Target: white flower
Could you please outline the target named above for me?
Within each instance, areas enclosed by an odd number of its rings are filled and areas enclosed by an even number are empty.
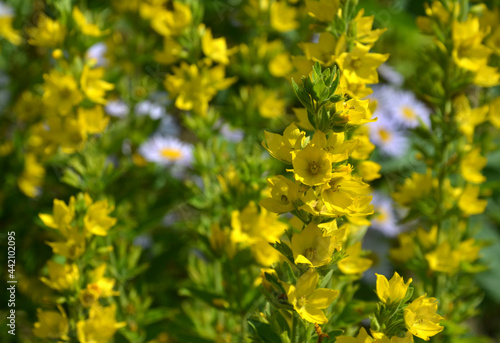
[[[430,126],[430,111],[423,103],[418,100],[412,92],[395,89],[389,86],[381,86],[375,88],[372,97],[373,97],[379,100],[380,114],[387,117],[397,125],[406,128],[414,128],[420,125],[419,119],[428,126]]]
[[[381,232],[387,236],[393,237],[398,235],[402,229],[398,226],[395,212],[393,206],[393,202],[391,198],[379,192],[375,192],[373,195],[372,204],[373,204],[375,213],[371,219],[371,227]]]
[[[369,125],[370,139],[380,150],[383,154],[394,157],[401,157],[407,152],[408,146],[408,140],[404,133],[398,130],[396,126],[389,120],[385,119],[381,116],[378,116],[377,112],[373,115],[378,117],[377,121]]]
[[[86,54],[86,58],[90,60],[94,60],[96,62],[96,66],[101,66],[99,67],[106,66],[108,63],[108,59],[104,57],[107,51],[107,46],[104,42],[100,42],[93,45],[87,50]]]
[[[105,107],[105,112],[111,116],[121,118],[127,116],[130,110],[129,107],[124,101],[120,100],[112,100],[107,103]]]
[[[157,135],[152,137],[139,148],[139,152],[147,161],[166,166],[170,166],[170,165],[184,168],[191,165],[193,157],[192,154],[192,145],[185,143],[174,137],[165,137]]]
[[[148,115],[151,119],[156,120],[166,115],[166,111],[163,105],[153,102],[149,100],[145,100],[136,104],[135,109],[136,114],[143,116],[144,115]]]

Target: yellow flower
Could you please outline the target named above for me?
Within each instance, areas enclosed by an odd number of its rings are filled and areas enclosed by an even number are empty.
[[[66,314],[63,309],[59,306],[59,312],[55,311],[42,311],[41,309],[37,309],[37,315],[38,321],[34,323],[33,333],[35,337],[52,340],[56,340],[60,339],[64,341],[69,341],[68,333],[69,329],[69,325],[68,320]]]
[[[360,274],[370,268],[373,262],[370,259],[361,257],[361,242],[357,242],[346,249],[347,257],[338,262],[338,266],[341,272],[345,274]]]
[[[378,39],[388,28],[378,29],[372,30],[373,23],[374,19],[374,16],[363,17],[364,9],[360,9],[360,10],[352,22],[355,27],[356,37],[356,41],[360,43],[365,44],[371,47]]]
[[[459,208],[463,211],[464,216],[468,216],[483,213],[487,205],[487,200],[478,199],[479,193],[479,187],[468,183],[460,196],[458,203]]]
[[[470,238],[466,240],[462,242],[461,242],[457,250],[461,261],[469,262],[473,262],[478,259],[481,247],[474,244],[476,243],[475,239],[471,238]]]
[[[369,108],[369,100],[350,99],[350,100],[338,102],[336,105],[336,110],[340,112],[338,119],[338,124],[342,124],[359,125],[371,122],[375,122],[377,118],[371,119],[372,114]]]
[[[287,293],[289,303],[292,304],[297,313],[305,320],[312,323],[323,324],[329,322],[322,310],[327,308],[335,299],[338,295],[338,291],[323,288],[317,289],[316,288],[319,278],[318,274],[314,269],[310,269],[297,280],[296,286],[284,283],[285,289]]]
[[[65,234],[65,240],[58,242],[46,242],[51,247],[54,254],[58,254],[70,259],[74,260],[81,256],[85,251],[85,237],[83,234],[79,233],[77,228],[70,228]]]
[[[72,13],[73,20],[75,21],[77,25],[84,35],[90,36],[93,37],[99,37],[108,32],[110,30],[102,31],[100,30],[98,26],[94,24],[90,24],[86,19],[84,15],[80,10],[78,7],[74,7]]]
[[[392,278],[388,281],[386,277],[382,275],[377,274],[376,291],[379,298],[382,302],[388,305],[399,301],[405,298],[409,285],[412,281],[411,277],[405,285],[404,280],[396,271]]]
[[[106,236],[109,229],[116,224],[117,219],[115,218],[109,217],[109,213],[113,211],[114,207],[108,207],[108,203],[107,200],[101,200],[92,204],[88,207],[87,212],[84,218],[84,225],[87,232],[90,233],[101,236]]]
[[[268,65],[269,72],[275,77],[288,77],[293,70],[293,66],[291,62],[290,54],[288,52],[284,52],[278,54],[271,59]]]
[[[44,93],[42,98],[44,105],[52,111],[64,116],[71,112],[74,106],[80,103],[83,99],[82,95],[78,88],[78,84],[72,75],[68,75],[54,69],[48,74],[43,74],[44,82],[43,87]]]
[[[435,298],[427,298],[425,294],[415,300],[405,308],[404,313],[404,317],[406,326],[411,333],[416,336],[425,340],[427,340],[431,337],[442,331],[445,328],[439,325],[439,321],[445,318],[437,314],[437,303]]]
[[[114,89],[114,85],[105,81],[101,79],[105,72],[105,68],[96,68],[92,69],[86,64],[83,69],[80,81],[82,89],[88,99],[96,103],[105,105],[108,101],[104,98],[107,91]]]
[[[453,46],[452,57],[457,65],[467,70],[476,71],[482,66],[486,65],[488,58],[492,51],[487,47],[481,44],[484,34],[480,29],[479,20],[477,17],[472,17],[464,22],[454,21],[452,31],[453,41],[454,45]]]
[[[78,107],[78,121],[84,131],[89,134],[96,134],[103,133],[107,126],[109,122],[110,118],[105,114],[102,106],[99,105],[92,108],[86,108]]]
[[[285,109],[286,103],[284,99],[279,97],[279,93],[273,90],[260,88],[256,88],[259,115],[260,114],[262,117],[271,119],[281,117],[285,114]]]
[[[80,343],[106,343],[110,341],[115,334],[117,329],[124,327],[127,323],[123,322],[117,323],[115,318],[116,312],[115,304],[105,307],[102,306],[97,303],[90,307],[89,318],[85,320],[81,320],[77,322],[77,337]]]
[[[394,336],[393,335],[390,339],[382,333],[377,331],[371,330],[371,334],[373,335],[373,343],[414,343],[413,336],[408,330],[406,333],[404,337]],[[362,341],[364,343],[369,341]]]
[[[60,264],[52,261],[48,261],[47,264],[48,268],[49,278],[41,277],[41,281],[51,288],[58,291],[62,291],[72,289],[76,282],[79,280],[80,276],[78,268],[76,264]]]
[[[119,292],[113,291],[115,283],[114,279],[103,277],[107,267],[107,264],[103,264],[98,267],[89,273],[89,277],[90,281],[87,285],[85,289],[81,290],[79,295],[81,303],[86,307],[88,307],[95,303],[99,298],[103,298],[112,296],[119,295]]]
[[[56,47],[62,44],[64,40],[66,32],[66,27],[56,20],[53,20],[47,16],[43,12],[38,16],[37,26],[32,28],[27,28],[26,31],[29,37],[28,43],[32,45],[44,47]]]
[[[265,140],[261,143],[267,151],[275,158],[286,163],[292,163],[292,151],[301,149],[303,143],[305,139],[305,132],[298,129],[296,125],[292,123],[283,131],[283,136],[265,131]]]
[[[226,41],[224,37],[219,38],[215,39],[213,38],[212,33],[210,29],[206,29],[203,35],[202,40],[202,49],[204,54],[210,59],[214,61],[225,65],[229,64],[229,57],[230,52],[228,51]]]
[[[314,186],[324,184],[328,182],[332,175],[332,156],[323,149],[310,145],[305,148],[297,152],[292,150],[292,162],[295,179],[307,185]]]
[[[75,197],[71,196],[70,200],[68,205],[63,201],[56,199],[53,200],[53,215],[45,214],[39,214],[39,217],[45,225],[51,228],[60,230],[64,234],[71,222],[74,218],[75,212]]]
[[[161,35],[166,36],[174,36],[179,35],[192,23],[192,14],[189,6],[177,1],[172,1],[172,6],[173,10],[168,10],[161,8],[153,11],[151,25],[154,30]]]
[[[270,189],[271,197],[264,199],[260,201],[260,205],[266,209],[272,212],[277,213],[282,213],[291,212],[294,208],[294,202],[298,201],[299,193],[299,189],[298,185],[294,182],[281,175],[280,175],[267,179],[268,185]]]
[[[488,104],[477,108],[471,109],[469,101],[465,94],[461,94],[461,95],[454,99],[453,105],[454,105],[456,113],[455,121],[457,122],[459,130],[466,136],[468,142],[472,144],[475,127],[487,120],[488,108]]]
[[[322,230],[314,223],[310,223],[302,232],[293,234],[291,241],[291,245],[295,264],[303,263],[313,267],[318,267],[326,265],[331,262],[331,258],[336,246],[338,246],[338,242],[336,237],[327,236],[323,234]]]
[[[299,23],[296,19],[297,15],[297,10],[293,7],[288,6],[285,1],[279,1],[277,0],[271,4],[270,11],[270,17],[271,27],[280,32],[284,32],[293,30],[299,27]]]
[[[259,212],[255,203],[251,202],[241,211],[233,211],[231,215],[231,223],[232,229],[230,238],[233,243],[240,243],[244,246],[249,246],[258,263],[268,266],[278,260],[280,253],[268,244],[278,241],[280,236],[284,233],[287,228],[286,224],[278,220],[277,216],[267,212],[264,208]]]
[[[475,184],[479,184],[485,181],[486,179],[480,172],[484,167],[487,163],[487,158],[480,155],[480,148],[476,148],[468,152],[463,158],[460,163],[460,170],[461,174],[465,180],[471,183]]]
[[[390,249],[390,255],[393,260],[403,263],[409,260],[415,256],[415,252],[414,248],[415,244],[412,237],[409,233],[403,233],[398,236],[399,247]]]
[[[159,63],[167,65],[174,63],[178,61],[183,50],[182,46],[174,39],[170,37],[165,37],[163,44],[163,51],[154,51],[154,60]]]
[[[426,254],[425,257],[429,265],[429,268],[433,271],[441,272],[445,273],[452,274],[458,271],[459,266],[460,262],[460,257],[458,251],[453,251],[448,241],[443,241],[435,250],[431,252]]]
[[[23,172],[17,181],[18,186],[21,191],[27,196],[33,198],[39,194],[39,187],[42,185],[45,174],[45,170],[42,164],[37,161],[37,157],[33,154],[29,153],[26,154],[24,168]]]
[[[320,21],[331,23],[334,19],[337,14],[340,4],[339,0],[306,0],[306,8],[309,15],[315,18]]]
[[[437,241],[438,229],[437,225],[433,225],[429,231],[427,231],[421,227],[419,227],[416,231],[416,236],[419,242],[422,246],[425,249],[429,249],[436,245]]]
[[[188,111],[192,110],[197,114],[205,116],[208,109],[208,104],[219,91],[227,88],[237,80],[234,78],[225,78],[225,69],[224,65],[219,65],[209,69],[205,67],[200,68],[196,65],[192,65],[182,62],[180,67],[173,67],[174,74],[168,75],[165,80],[164,85],[167,90],[172,96],[176,96],[175,106],[180,109]]]
[[[322,32],[319,37],[318,43],[301,42],[299,45],[304,52],[305,56],[310,60],[315,61],[319,61],[323,66],[328,67],[334,64],[336,56],[339,56],[343,51],[345,44],[345,37],[343,34],[338,40],[335,36],[328,32]]]
[[[372,181],[381,177],[380,170],[381,170],[381,166],[377,163],[372,161],[363,161],[359,163],[357,167],[357,171],[364,181]]]
[[[349,82],[356,83],[378,83],[378,75],[376,71],[377,68],[388,59],[389,55],[387,54],[369,53],[369,47],[356,42],[354,49],[350,52],[344,52],[337,58],[337,62],[344,75]]]
[[[406,179],[405,180],[403,185],[397,185],[396,190],[392,195],[394,199],[398,203],[403,206],[408,206],[412,205],[415,201],[421,199],[426,196],[431,192],[432,186],[432,171],[428,168],[426,174],[412,173],[411,177]]]

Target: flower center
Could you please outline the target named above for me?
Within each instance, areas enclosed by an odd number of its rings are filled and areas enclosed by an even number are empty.
[[[162,149],[160,153],[165,159],[172,160],[177,160],[181,158],[182,156],[182,155],[181,151],[173,149],[167,148],[163,149]]]
[[[316,249],[311,247],[309,248],[307,248],[304,254],[304,255],[308,260],[312,261],[314,258],[315,252],[316,254]]]
[[[281,197],[281,201],[285,203],[288,203],[288,197],[287,196],[283,194]]]
[[[309,166],[310,166],[310,170],[311,174],[316,175],[320,170],[320,166],[315,162],[317,161],[312,161]]]
[[[353,59],[351,65],[353,69],[358,69],[360,68],[362,64],[360,59]]]
[[[391,133],[388,131],[382,128],[380,129],[379,130],[379,135],[381,139],[384,143],[386,143],[391,140]]]
[[[301,296],[298,300],[298,302],[297,302],[299,307],[303,307],[307,304],[307,300],[305,296]]]
[[[415,119],[417,117],[415,112],[409,107],[405,106],[402,108],[402,112],[405,118],[411,120]]]

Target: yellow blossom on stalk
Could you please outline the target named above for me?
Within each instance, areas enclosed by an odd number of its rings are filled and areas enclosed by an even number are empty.
[[[260,201],[260,205],[266,209],[271,212],[278,213],[282,213],[291,212],[294,208],[294,203],[298,200],[299,196],[299,186],[293,181],[281,175],[280,175],[267,179],[268,185],[270,189],[271,197],[264,199]]]
[[[71,112],[74,106],[80,103],[83,99],[77,83],[73,76],[53,69],[47,74],[43,74],[44,82],[43,87],[44,93],[42,98],[44,105],[52,111],[56,113],[64,116]]]
[[[87,212],[84,218],[84,222],[85,230],[89,233],[101,236],[106,236],[109,229],[116,224],[117,219],[115,218],[109,217],[109,213],[113,211],[115,207],[109,207],[107,200],[101,200],[92,204],[88,207]]]
[[[75,212],[75,197],[72,195],[69,202],[67,206],[64,201],[56,199],[53,200],[53,214],[39,214],[39,217],[45,225],[51,228],[59,230],[63,234],[66,232],[68,227],[74,218]]]
[[[70,154],[82,149],[86,141],[87,137],[86,130],[85,132],[76,118],[67,117],[63,118],[56,116],[54,116],[47,119],[46,124],[48,131],[44,131],[46,140],[47,148],[49,148],[51,143],[55,145],[54,151],[58,147],[62,148],[61,149],[63,153]]]
[[[64,234],[64,240],[57,242],[46,242],[51,247],[54,254],[58,254],[70,259],[74,260],[81,256],[85,251],[85,237],[83,234],[79,233],[77,228],[71,228]]]
[[[476,148],[468,152],[463,158],[460,163],[460,171],[462,175],[465,180],[474,184],[479,184],[485,181],[486,179],[480,172],[484,167],[487,163],[487,158],[480,155],[480,148]]]
[[[98,37],[103,35],[107,33],[109,30],[103,31],[100,30],[98,26],[94,24],[90,24],[87,20],[84,15],[78,7],[74,7],[72,13],[73,20],[75,21],[77,25],[84,35],[90,36],[93,37]]]
[[[440,326],[438,322],[445,318],[436,313],[438,307],[436,298],[427,298],[425,294],[415,300],[406,307],[404,311],[404,318],[406,326],[410,332],[414,335],[427,341],[431,337],[442,331],[445,327]]]
[[[320,131],[316,131],[310,143],[311,146],[315,146],[319,148],[323,149],[328,152],[331,156],[333,163],[341,162],[347,160],[358,144],[358,141],[354,140],[345,140],[345,135],[343,131],[338,133],[332,132],[330,133],[328,139],[324,133]]]
[[[154,52],[154,60],[160,63],[167,65],[174,63],[178,61],[180,57],[180,55],[183,50],[182,46],[174,39],[170,37],[165,37],[163,43],[163,50]]]
[[[458,271],[460,260],[459,252],[452,249],[448,241],[444,241],[433,251],[425,255],[425,258],[429,264],[429,268],[433,271],[441,272],[445,273],[452,274]]]
[[[468,183],[460,196],[458,203],[459,208],[463,211],[464,216],[468,216],[483,213],[487,205],[487,200],[478,199],[480,189],[479,186],[472,185]]]
[[[353,83],[378,83],[378,75],[376,71],[377,68],[388,59],[389,55],[387,54],[369,53],[370,48],[357,42],[354,48],[351,52],[345,52],[338,56],[336,61],[347,80]]]
[[[239,243],[245,246],[249,246],[258,263],[267,266],[278,260],[279,256],[279,252],[272,247],[269,243],[273,243],[279,240],[279,237],[284,233],[287,228],[286,224],[278,220],[277,216],[267,212],[264,208],[259,212],[255,203],[250,202],[241,212],[237,210],[232,212],[231,217],[231,223],[232,229],[230,238],[233,243]]]
[[[308,131],[314,131],[314,127],[312,125],[309,121],[307,111],[305,108],[294,108],[292,109],[295,114],[297,118],[297,120],[296,125],[301,128]]]
[[[321,185],[327,183],[330,179],[332,175],[332,158],[330,154],[323,149],[310,145],[299,151],[292,151],[292,162],[294,175],[296,180],[311,186]]]
[[[82,128],[82,130],[89,134],[96,134],[103,133],[109,123],[110,117],[105,114],[102,106],[99,105],[92,108],[86,108],[78,107],[78,121]]]
[[[173,67],[174,74],[167,75],[164,85],[167,90],[172,96],[176,96],[175,106],[180,109],[188,111],[192,110],[196,113],[203,116],[207,113],[208,104],[219,91],[227,88],[237,80],[234,78],[225,78],[225,68],[222,64],[209,69],[205,67],[200,68],[196,65],[192,65],[182,62],[180,67]]]
[[[270,19],[271,27],[280,32],[285,32],[293,30],[299,27],[299,23],[296,19],[297,15],[297,10],[293,7],[287,5],[286,1],[282,0],[276,0],[271,4],[270,11]]]
[[[192,23],[192,14],[189,6],[177,1],[172,1],[172,11],[161,7],[153,11],[152,14],[151,26],[156,32],[163,36],[172,36],[179,35]]]
[[[269,72],[275,77],[287,77],[293,70],[293,66],[291,62],[290,54],[288,52],[284,52],[278,54],[271,59],[268,65]]]
[[[433,225],[429,231],[426,230],[421,227],[419,227],[416,231],[416,236],[419,242],[423,248],[428,250],[429,249],[436,245],[437,241],[438,232],[438,228],[437,225]]]
[[[86,64],[83,69],[80,81],[82,89],[88,99],[96,103],[105,105],[108,101],[104,98],[107,91],[114,89],[114,85],[110,83],[102,80],[102,78],[105,72],[105,68],[96,68],[92,69]]]
[[[388,305],[399,301],[405,298],[409,285],[412,281],[411,277],[405,284],[403,277],[399,276],[399,275],[396,271],[392,278],[388,281],[386,277],[382,275],[377,274],[376,291],[379,298],[382,302]]]
[[[337,14],[340,4],[340,0],[306,0],[306,8],[309,15],[315,18],[320,21],[331,23]]]
[[[335,299],[338,295],[338,291],[329,289],[322,288],[316,289],[319,278],[318,274],[314,269],[310,269],[297,280],[296,285],[293,285],[284,283],[284,285],[289,301],[302,319],[312,323],[323,324],[329,322],[322,310],[327,308]]]
[[[338,56],[344,51],[345,45],[345,37],[343,34],[338,40],[335,36],[328,32],[322,32],[319,37],[318,43],[302,42],[298,44],[304,52],[305,56],[310,60],[315,61],[319,61],[323,66],[328,67],[334,64],[336,56]]]
[[[126,322],[116,322],[115,315],[116,317],[116,308],[115,304],[105,307],[102,306],[97,303],[90,308],[88,320],[79,320],[76,325],[77,329],[77,337],[80,343],[105,343],[110,341],[118,329],[126,326]]]
[[[109,297],[112,296],[119,295],[119,292],[113,291],[115,283],[114,279],[103,277],[107,267],[107,264],[103,264],[94,270],[89,273],[89,277],[90,281],[85,289],[81,290],[79,295],[81,303],[86,307],[88,307],[95,303],[99,298]]]
[[[204,54],[210,59],[218,63],[225,64],[223,65],[229,64],[229,56],[230,52],[228,51],[226,41],[224,37],[219,38],[215,39],[213,38],[212,33],[210,29],[205,29],[202,39],[202,49]]]
[[[389,252],[392,259],[399,262],[403,263],[409,260],[415,256],[415,252],[414,247],[415,244],[412,237],[409,233],[403,233],[398,236],[399,247],[395,248],[391,248]]]
[[[0,37],[3,37],[13,44],[18,46],[22,42],[22,38],[19,34],[19,31],[14,29],[12,24],[14,19],[14,14],[12,9],[6,5],[2,4],[3,9],[1,14],[0,12]]]
[[[28,43],[35,46],[48,47],[56,47],[62,44],[64,40],[66,33],[66,27],[56,20],[53,20],[43,13],[41,13],[38,18],[36,27],[28,28],[25,30],[30,38],[28,39]]]
[[[311,223],[299,233],[294,234],[291,239],[291,245],[295,264],[303,263],[313,267],[318,267],[326,265],[330,263],[335,247],[339,245],[336,237],[328,236],[324,235],[321,229],[315,223]]]
[[[453,105],[454,105],[456,113],[455,120],[458,125],[459,130],[466,136],[468,142],[472,144],[475,127],[487,120],[488,109],[489,105],[485,105],[477,108],[471,109],[469,101],[465,94],[461,94],[461,95],[454,99]]]
[[[44,311],[40,309],[37,309],[37,315],[38,321],[34,323],[33,335],[39,338],[53,340],[58,340],[69,341],[68,333],[69,329],[69,325],[67,316],[63,309],[59,306],[59,312],[55,311]]]
[[[363,161],[359,163],[357,167],[357,171],[364,181],[372,181],[381,177],[381,176],[380,172],[381,168],[380,164],[377,163],[372,161]]]
[[[396,191],[392,195],[394,199],[398,203],[403,206],[408,206],[412,205],[415,201],[423,198],[431,192],[432,186],[432,173],[431,169],[427,169],[426,174],[415,173],[417,172],[412,173],[410,178],[405,179],[404,184],[396,186]]]
[[[356,41],[360,43],[365,44],[371,47],[378,39],[388,28],[378,29],[372,30],[374,20],[374,16],[370,16],[364,17],[364,9],[360,9],[360,10],[354,19],[352,23],[356,28]]]
[[[371,122],[375,122],[377,118],[371,119],[372,113],[369,108],[369,100],[350,99],[350,100],[338,102],[336,105],[336,110],[340,112],[338,116],[339,120],[339,124],[359,125]]]
[[[275,158],[286,163],[292,163],[292,151],[301,149],[303,143],[305,139],[305,132],[299,130],[297,126],[293,122],[283,131],[283,136],[265,131],[265,140],[261,143],[267,151]]]
[[[389,340],[389,337],[385,336],[383,333],[372,330],[371,329],[371,333],[373,336],[373,343],[414,343],[413,336],[409,331],[406,332],[404,337],[394,336],[392,336]],[[362,341],[364,343],[369,341]]]
[[[72,289],[76,282],[79,280],[80,276],[77,264],[60,264],[52,261],[48,261],[47,264],[48,268],[49,278],[43,277],[42,276],[41,281],[51,288],[58,291],[63,291],[67,290]]]
[[[426,16],[419,16],[416,21],[417,25],[422,32],[426,34],[433,34],[432,25],[432,17],[436,18],[438,22],[443,23],[441,24],[449,25],[450,18],[452,13],[448,9],[444,7],[442,2],[438,0],[434,0],[431,4],[427,3],[424,3],[425,10]],[[456,6],[453,4],[448,3],[448,6],[451,6],[451,8],[455,7],[455,12],[459,11],[458,5]]]
[[[285,113],[286,103],[284,99],[280,97],[278,92],[270,89],[265,89],[258,87],[256,90],[256,94],[258,105],[258,110],[260,115],[265,118],[269,118],[269,119],[282,117]]]
[[[352,153],[350,157],[357,160],[364,160],[368,159],[371,153],[375,148],[375,144],[371,143],[369,137],[369,133],[366,126],[362,126],[355,129],[351,138],[353,140],[357,140],[358,144]]]
[[[480,29],[479,20],[477,17],[472,17],[464,22],[454,21],[452,30],[453,42],[453,49],[452,53],[453,59],[457,65],[467,70],[476,71],[482,66],[487,64],[488,57],[491,53],[491,49],[481,44],[484,34]]]
[[[471,238],[461,242],[457,250],[460,257],[460,261],[468,262],[472,262],[476,261],[479,257],[479,253],[481,249],[481,247],[477,245],[475,245],[476,243],[475,239]]]
[[[500,82],[500,74],[498,68],[486,65],[482,65],[476,72],[472,83],[481,87],[492,87],[497,86]]]
[[[20,190],[27,196],[33,198],[39,194],[39,187],[42,185],[45,174],[45,170],[42,164],[37,161],[37,157],[33,154],[27,153],[25,159],[24,169],[21,175],[17,180],[17,184]]]
[[[341,272],[345,274],[360,274],[364,272],[370,268],[373,262],[367,258],[361,257],[361,242],[357,242],[350,246],[346,250],[347,257],[338,262],[338,266]]]

